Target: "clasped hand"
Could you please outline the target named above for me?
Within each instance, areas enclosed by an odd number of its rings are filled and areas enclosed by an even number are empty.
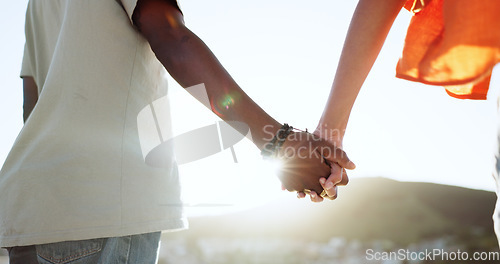
[[[305,193],[310,194],[313,202],[321,202],[324,198],[318,195],[324,190],[329,189],[323,197],[328,199],[335,199],[337,194],[333,187],[347,184],[348,178],[345,169],[354,169],[355,165],[347,156],[343,150],[332,143],[315,135],[305,132],[292,132],[287,138],[279,152],[278,157],[281,162],[281,166],[278,175],[284,189],[297,192],[299,197],[305,197]],[[328,183],[325,179],[329,179]]]

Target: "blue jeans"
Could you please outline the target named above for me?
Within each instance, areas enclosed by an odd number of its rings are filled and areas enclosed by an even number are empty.
[[[69,241],[47,244],[28,246],[7,248],[9,253],[10,264],[90,264],[155,264],[157,261],[161,232],[155,232],[144,234],[118,237],[73,241]]]

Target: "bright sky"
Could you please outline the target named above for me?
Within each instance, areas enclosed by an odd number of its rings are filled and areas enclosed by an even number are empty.
[[[394,78],[395,66],[400,54],[410,14],[402,11],[379,58],[361,92],[353,111],[344,144],[345,149],[359,168],[350,173],[351,178],[358,177],[383,176],[404,181],[426,181],[494,191],[494,182],[491,176],[496,136],[496,101],[500,79],[498,71],[493,78],[490,99],[486,101],[462,101],[447,96],[442,88],[421,85]],[[322,112],[333,78],[345,35],[356,1],[317,1],[279,0],[234,1],[228,0],[190,0],[181,2],[187,26],[204,40],[246,92],[270,114],[282,123],[286,122],[298,128],[314,128]],[[277,180],[262,163],[258,151],[248,142],[242,141],[234,146],[239,162],[235,164],[229,150],[200,161],[181,166],[182,179],[187,183],[184,191],[187,203],[227,203],[229,197],[262,196],[266,198],[282,195]],[[18,77],[24,41],[24,14],[27,0],[5,2],[0,20],[0,30],[3,34],[0,70],[0,118],[2,122],[0,142],[0,161],[4,161],[22,125],[22,85]],[[174,128],[179,132],[213,124],[217,119],[194,101],[172,81],[171,96],[173,103],[179,105],[174,112]],[[243,198],[234,203],[246,204],[248,200]]]

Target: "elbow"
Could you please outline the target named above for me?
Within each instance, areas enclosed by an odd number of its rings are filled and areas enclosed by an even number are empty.
[[[153,50],[166,46],[174,42],[182,40],[183,33],[186,28],[185,27],[182,14],[178,9],[163,1],[145,0],[147,1],[140,1],[133,15],[133,20],[138,29],[150,44]]]

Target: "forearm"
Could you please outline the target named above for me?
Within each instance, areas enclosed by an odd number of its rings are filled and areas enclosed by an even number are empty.
[[[23,120],[25,123],[34,108],[37,102],[38,98],[38,89],[33,77],[23,77],[23,95],[24,99],[23,104]]]
[[[263,132],[268,131],[276,132],[280,125],[273,119],[250,98],[238,85],[220,63],[205,44],[194,34],[186,28],[178,30],[179,36],[162,42],[155,50],[156,55],[176,81],[185,88],[195,85],[203,83],[205,87],[211,106],[211,110],[225,121],[239,121],[249,125],[253,141],[260,148],[271,137]]]
[[[174,79],[185,88],[204,83],[210,102],[212,111],[226,121],[237,121],[242,122],[249,126],[252,138],[257,147],[261,149],[278,129],[281,125],[267,114],[241,89],[201,39],[199,38],[184,25],[181,14],[167,6],[165,6],[166,21],[160,17],[155,17],[155,11],[142,10],[149,16],[138,17],[138,26],[150,44],[157,57]],[[147,9],[147,4],[142,8]]]
[[[335,135],[342,138],[349,119],[350,113],[360,90],[380,51],[391,27],[400,10],[404,4],[405,0],[386,0],[381,3],[381,1],[367,0],[360,0],[354,14],[347,34],[337,70],[328,100],[318,126],[317,132],[332,134],[332,130]]]

